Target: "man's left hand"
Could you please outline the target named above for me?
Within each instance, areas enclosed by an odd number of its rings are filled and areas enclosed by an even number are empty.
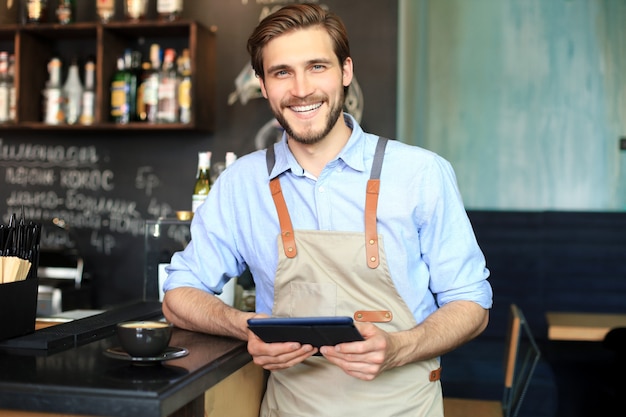
[[[365,340],[339,344],[335,346],[324,346],[319,350],[327,360],[343,369],[345,373],[359,379],[369,381],[377,377],[380,373],[389,368],[393,367],[392,362],[394,355],[393,342],[392,335],[382,330],[376,326],[370,323],[354,323]]]

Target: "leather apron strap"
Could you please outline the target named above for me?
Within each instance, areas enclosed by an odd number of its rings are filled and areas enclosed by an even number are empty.
[[[366,192],[365,215],[365,234],[367,263],[369,267],[374,269],[378,267],[380,261],[379,256],[379,248],[377,228],[377,206],[380,188],[380,175],[384,158],[384,153],[388,140],[387,138],[379,137],[373,160],[371,174],[367,184]],[[292,258],[296,256],[297,250],[294,238],[293,228],[283,194],[278,176],[270,180],[269,184],[272,195],[278,214],[281,231],[281,236],[285,253],[288,258]],[[268,172],[270,176],[275,163],[275,156],[274,145],[267,148],[266,161]]]
[[[273,179],[269,183],[272,196],[278,215],[285,256],[292,258],[298,255],[294,238],[293,228],[285,201],[282,192],[282,190],[278,176]],[[267,148],[266,159],[268,171],[268,175],[271,175],[271,172],[275,163],[274,145]]]

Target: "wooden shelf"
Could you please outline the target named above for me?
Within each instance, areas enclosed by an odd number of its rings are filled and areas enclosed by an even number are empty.
[[[0,130],[78,130],[191,130],[212,131],[214,127],[215,98],[215,30],[207,28],[193,21],[182,20],[170,22],[153,21],[100,23],[96,22],[84,22],[66,25],[56,23],[13,25],[0,26],[0,49],[7,49],[16,56],[15,78],[17,102],[17,121],[13,124],[0,125]],[[190,123],[158,124],[134,123],[119,125],[109,122],[110,104],[110,82],[116,70],[116,62],[127,48],[141,51],[145,60],[148,56],[149,45],[156,42],[163,48],[175,48],[179,54],[184,47],[190,49],[192,86],[192,117]],[[42,123],[42,93],[48,78],[47,64],[54,55],[62,57],[64,68],[75,55],[84,58],[92,55],[96,61],[96,98],[95,123],[89,126],[75,125],[50,125]]]

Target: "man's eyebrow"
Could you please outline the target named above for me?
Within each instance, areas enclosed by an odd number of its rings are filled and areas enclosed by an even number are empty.
[[[317,59],[312,59],[306,62],[306,66],[314,65],[319,64],[332,64],[333,61],[331,59],[323,58],[315,58]],[[285,70],[288,70],[292,68],[292,66],[285,64],[277,64],[279,65],[270,66],[267,70],[268,74],[269,73]]]

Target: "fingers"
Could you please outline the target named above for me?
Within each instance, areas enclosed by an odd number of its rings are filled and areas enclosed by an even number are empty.
[[[301,345],[295,342],[273,343],[266,343],[249,330],[248,345],[248,350],[253,358],[254,363],[268,370],[278,370],[288,368],[297,364],[317,353],[317,350],[310,345]]]

